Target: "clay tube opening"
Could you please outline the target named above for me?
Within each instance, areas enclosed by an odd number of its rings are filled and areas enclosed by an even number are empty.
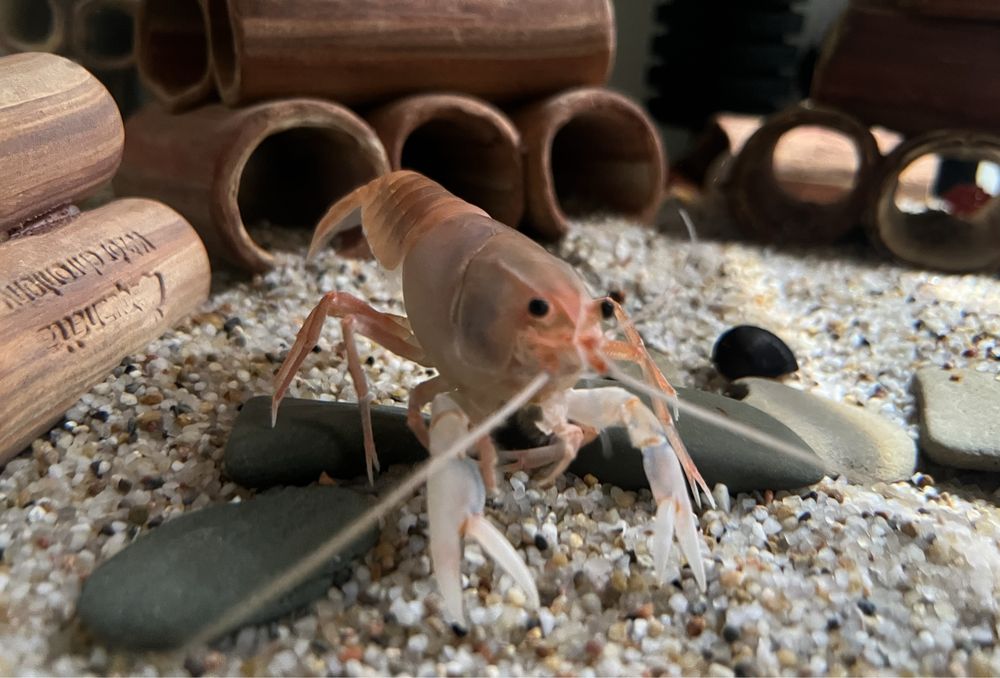
[[[838,111],[805,105],[798,105],[772,116],[747,140],[733,162],[725,185],[729,206],[739,226],[747,235],[768,242],[804,244],[830,243],[839,240],[860,225],[879,154],[875,138],[867,127],[855,119]]]
[[[650,206],[659,197],[662,162],[657,142],[645,125],[624,111],[611,109],[585,112],[566,122],[556,134],[551,145],[551,167],[556,198],[562,212],[572,218],[597,213],[612,213],[636,220],[646,220]]]
[[[242,221],[249,226],[267,223],[279,226],[313,228],[331,204],[357,186],[377,177],[385,170],[360,148],[359,140],[345,131],[316,127],[299,127],[274,133],[264,138],[249,155],[240,175],[237,202]]]
[[[137,31],[137,55],[140,74],[147,85],[160,100],[173,109],[185,106],[205,98],[211,88],[207,20],[200,0],[146,0],[139,13]]]
[[[860,152],[856,143],[846,135],[835,130],[815,125],[801,125],[782,134],[774,148],[772,158],[772,171],[778,188],[791,199],[823,205],[831,205],[847,199],[857,186],[860,163]]]
[[[519,112],[515,119],[524,140],[525,158],[526,226],[539,236],[548,239],[562,238],[570,228],[569,218],[593,214],[619,215],[638,222],[651,223],[662,200],[666,160],[655,128],[644,111],[624,96],[600,88],[583,88],[556,95]]]
[[[0,44],[5,44],[15,51],[51,51],[54,42],[58,39],[56,35],[57,11],[50,0],[6,0],[0,3]]]
[[[434,180],[459,197],[481,208],[498,220],[509,225],[516,226],[523,209],[523,199],[521,194],[522,172],[518,148],[506,138],[487,120],[466,115],[449,115],[444,118],[428,121],[412,131],[401,149],[400,168],[415,170]]]
[[[92,0],[78,6],[74,31],[80,36],[77,41],[77,49],[82,59],[98,68],[114,68],[125,67],[132,62],[134,55],[135,12],[128,5],[106,0]]]
[[[954,133],[937,133],[905,143],[887,159],[875,202],[874,235],[881,244],[902,260],[921,266],[955,272],[990,269],[1000,265],[1000,137]]]

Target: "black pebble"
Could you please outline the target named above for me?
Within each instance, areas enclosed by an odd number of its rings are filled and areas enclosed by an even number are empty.
[[[772,378],[795,372],[798,368],[797,361],[788,346],[777,336],[765,329],[748,325],[741,325],[728,330],[719,337],[712,351],[712,361],[719,373],[730,380],[751,376]]]
[[[454,623],[450,626],[457,637],[461,638],[465,637],[468,633],[467,629],[458,623]]]
[[[544,536],[537,532],[534,538],[534,544],[539,551],[544,551],[548,550],[549,546],[547,541]]]
[[[734,642],[739,639],[741,634],[739,628],[731,625],[725,625],[722,631],[723,638],[730,643]]]
[[[870,616],[875,616],[876,608],[875,604],[868,600],[863,598],[859,600],[857,604],[859,608],[865,615]]]
[[[750,662],[742,661],[734,664],[733,670],[736,677],[745,677],[758,675],[754,666]]]
[[[241,318],[235,316],[228,319],[224,322],[223,327],[224,331],[228,334],[232,332],[237,326],[241,326],[242,322]]]

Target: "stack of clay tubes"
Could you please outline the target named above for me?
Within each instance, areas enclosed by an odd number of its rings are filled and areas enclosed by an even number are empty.
[[[79,396],[129,354],[144,347],[206,298],[211,280],[207,254],[196,232],[178,213],[160,203],[144,199],[121,199],[84,212],[75,205],[102,188],[117,170],[123,150],[123,124],[117,106],[105,87],[84,68],[62,57],[38,52],[0,57],[0,464],[24,449],[36,436],[48,429]]]
[[[914,266],[958,272],[1000,269],[1000,197],[987,195],[970,175],[960,179],[957,203],[946,210],[932,204],[924,212],[906,212],[896,202],[897,193],[925,202],[927,184],[937,182],[934,192],[942,191],[941,178],[932,174],[918,183],[909,181],[919,159],[934,156],[973,169],[985,161],[1000,166],[1000,91],[988,85],[1000,68],[1000,4],[986,0],[904,2],[900,0],[854,0],[827,42],[814,77],[811,100],[767,118],[748,138],[718,117],[715,137],[735,155],[721,183],[736,221],[749,235],[769,242],[811,244],[834,242],[863,227],[876,248]],[[788,133],[801,128],[821,128],[842,134],[854,149],[825,145],[822,149],[805,135],[787,155],[801,166],[784,172],[808,179],[792,189],[775,176],[775,147]],[[857,167],[848,177],[832,177],[831,168]],[[817,198],[816,190],[837,187],[836,195]],[[894,142],[887,143],[883,127],[898,133]],[[711,134],[703,140],[705,149],[712,147]]]
[[[255,273],[273,266],[273,254],[252,239],[246,226],[264,222],[282,226],[313,226],[328,206],[354,187],[392,169],[405,168],[422,172],[501,221],[550,240],[565,234],[569,218],[598,211],[642,222],[651,222],[662,198],[666,162],[658,135],[641,107],[605,88],[614,52],[614,21],[610,0],[466,0],[422,0],[414,2],[335,0],[146,0],[139,9],[136,38],[140,76],[158,101],[128,121],[125,157],[115,184],[118,193],[155,197],[174,206],[198,228],[213,255]]]
[[[114,96],[121,110],[128,112],[136,108],[141,99],[135,65],[134,34],[135,18],[142,0],[3,0],[0,4],[0,53],[45,52],[63,55],[78,61],[101,80]]]

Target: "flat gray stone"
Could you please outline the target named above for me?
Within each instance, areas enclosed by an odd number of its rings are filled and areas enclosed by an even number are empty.
[[[355,404],[289,399],[284,401],[276,428],[269,428],[269,399],[261,396],[247,402],[238,418],[225,453],[225,473],[235,481],[254,488],[284,483],[299,484],[314,482],[323,471],[333,477],[355,477],[364,473],[360,418]],[[721,481],[735,492],[763,489],[791,489],[809,485],[821,479],[826,471],[821,460],[810,453],[809,457],[791,457],[690,416],[680,416],[679,431],[704,478],[711,485]],[[611,428],[581,450],[570,470],[580,476],[591,473],[603,481],[629,490],[648,487],[639,450],[632,448],[624,428]],[[392,463],[415,462],[426,458],[426,453],[406,427],[406,411],[402,408],[381,407],[373,419],[376,445],[383,468]],[[808,446],[790,429],[765,413],[731,398],[690,389],[678,389],[681,398],[712,409],[808,451]],[[596,387],[619,384],[604,379],[580,385]]]
[[[244,502],[212,506],[171,520],[135,541],[99,567],[85,580],[76,610],[83,623],[98,639],[112,646],[138,650],[167,650],[181,647],[207,625],[271,581],[367,509],[369,498],[349,489],[315,486],[306,488],[284,488]],[[305,582],[252,616],[246,623],[262,623],[294,611],[326,593],[332,582],[350,573],[354,559],[374,547],[378,530],[371,529]]]
[[[337,478],[354,478],[365,474],[362,430],[358,406],[353,403],[286,398],[282,401],[276,425],[271,427],[270,396],[256,396],[245,403],[234,425],[224,453],[224,467],[227,476],[244,487],[263,488],[278,485],[307,485],[316,481],[322,473]],[[427,458],[426,452],[410,431],[406,421],[406,411],[401,408],[372,406],[372,420],[376,447],[383,470],[396,463],[415,463]]]
[[[717,394],[686,388],[676,388],[681,400],[712,410],[732,420],[745,424],[803,450],[807,454],[793,456],[682,412],[677,422],[678,431],[698,469],[710,487],[723,482],[733,493],[767,489],[776,490],[801,488],[817,482],[827,473],[823,462],[795,432],[769,415],[740,401]],[[629,490],[649,487],[642,464],[641,452],[631,446],[625,428],[611,428],[601,433],[600,437],[580,451],[569,470],[581,476],[590,473],[604,482]],[[615,384],[598,381],[594,386]]]
[[[833,471],[844,474],[854,482],[868,482],[875,480],[890,482],[909,478],[915,470],[917,454],[916,445],[904,429],[891,421],[859,407],[846,405],[766,379],[747,378],[734,381],[735,386],[748,389],[748,394],[742,401],[772,415],[798,434]]]
[[[914,389],[917,397],[920,420],[920,447],[934,461],[942,465],[971,470],[1000,471],[1000,375],[970,370],[944,370],[937,368],[925,368],[918,371],[914,380]]]

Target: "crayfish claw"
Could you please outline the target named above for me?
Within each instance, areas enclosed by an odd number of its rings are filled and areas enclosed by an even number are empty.
[[[643,448],[643,463],[653,495],[658,507],[654,527],[654,566],[662,582],[671,545],[671,538],[675,532],[682,553],[690,566],[699,588],[704,591],[707,585],[699,544],[697,525],[680,464],[670,443],[665,442]]]
[[[466,520],[465,527],[466,533],[477,541],[486,553],[491,556],[525,593],[527,597],[529,606],[533,609],[539,607],[540,603],[538,591],[531,574],[525,562],[508,540],[488,519],[481,515],[472,515]]]

